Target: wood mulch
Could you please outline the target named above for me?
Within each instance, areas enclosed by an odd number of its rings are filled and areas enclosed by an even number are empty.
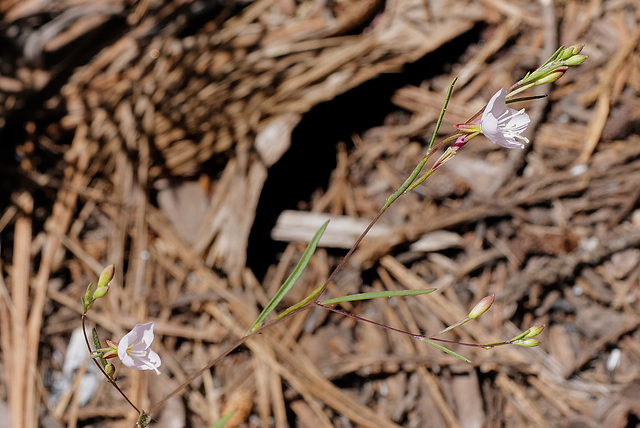
[[[0,427],[131,427],[138,416],[85,359],[86,348],[74,346],[80,324],[81,296],[109,262],[118,270],[107,297],[97,302],[87,318],[103,339],[117,340],[137,322],[155,322],[154,348],[162,356],[162,376],[117,367],[118,381],[132,401],[153,412],[154,427],[209,427],[232,409],[236,412],[226,426],[275,427],[631,427],[640,422],[640,135],[640,9],[634,0],[540,1],[298,1],[110,0],[0,0],[0,372],[3,381],[0,391]],[[548,97],[524,104],[532,118],[526,150],[506,150],[478,137],[417,189],[396,201],[327,289],[327,297],[370,291],[438,288],[429,295],[343,304],[344,310],[398,329],[430,334],[465,317],[478,299],[494,293],[497,301],[486,315],[446,335],[447,339],[482,344],[512,337],[533,325],[546,324],[539,347],[451,347],[472,361],[470,365],[416,340],[320,308],[301,313],[249,340],[156,409],[156,403],[242,337],[294,266],[314,232],[327,218],[332,220],[311,263],[279,310],[296,303],[324,281],[363,229],[422,157],[451,80],[459,77],[441,131],[443,137],[476,113],[499,88],[509,86],[563,45],[584,44],[589,60],[554,84],[535,89]]]

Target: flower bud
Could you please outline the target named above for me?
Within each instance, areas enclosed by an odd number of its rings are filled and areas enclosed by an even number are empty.
[[[116,369],[114,365],[111,363],[109,363],[105,365],[104,369],[108,376],[112,378],[114,378],[115,373]]]
[[[565,64],[567,64],[567,66],[572,67],[577,66],[585,62],[588,57],[588,56],[579,55],[575,55],[565,61]]]
[[[469,319],[474,319],[478,317],[487,311],[492,305],[496,297],[492,295],[484,298],[476,304],[468,316]]]
[[[560,66],[550,72],[537,80],[534,85],[540,85],[554,82],[564,75],[567,69],[568,71],[568,66]]]
[[[104,287],[108,287],[109,283],[113,280],[115,273],[115,264],[111,264],[106,267],[105,267],[100,276],[97,284],[97,288],[99,289]]]
[[[537,325],[528,329],[524,337],[525,338],[530,338],[534,337],[538,335],[542,332],[545,327],[544,325]]]
[[[531,338],[527,338],[525,339],[517,340],[512,342],[513,344],[524,347],[535,347],[539,345],[539,341],[535,339]]]
[[[118,343],[107,339],[106,341],[108,346],[106,348],[102,348],[98,350],[102,359],[110,359],[118,356]]]
[[[447,149],[441,156],[434,164],[431,168],[431,171],[434,171],[443,165],[454,157],[457,152],[457,148],[454,148],[454,146],[451,146],[447,148]]]
[[[104,286],[106,287],[101,287],[96,289],[96,290],[93,294],[93,299],[95,300],[105,296],[109,289],[109,287]]]
[[[582,50],[584,46],[585,45],[573,45],[566,48],[564,49],[558,59],[559,60],[566,60],[570,58],[579,54]]]
[[[482,129],[479,122],[477,123],[468,123],[456,124],[455,127],[462,132],[466,134],[470,134],[480,132],[482,131]]]

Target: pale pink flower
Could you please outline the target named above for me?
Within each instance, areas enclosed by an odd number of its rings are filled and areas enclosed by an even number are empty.
[[[492,142],[506,148],[524,148],[524,145],[529,142],[527,138],[521,135],[530,122],[530,118],[524,111],[524,109],[517,111],[506,106],[506,99],[507,91],[503,88],[491,98],[484,111],[481,120],[481,125],[482,133]]]
[[[154,339],[153,329],[155,325],[152,322],[144,324],[138,324],[128,333],[121,339],[118,345],[118,356],[124,365],[130,368],[138,370],[154,370],[156,374],[160,374],[158,368],[161,364],[161,360],[158,354],[149,348]]]

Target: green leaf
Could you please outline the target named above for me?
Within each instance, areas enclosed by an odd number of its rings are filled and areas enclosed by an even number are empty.
[[[421,290],[400,290],[376,292],[362,293],[345,296],[327,300],[320,303],[323,305],[328,305],[338,303],[372,299],[377,298],[399,297],[426,294],[434,291],[437,289],[425,289]]]
[[[419,339],[422,341],[438,349],[459,359],[467,363],[471,363],[471,361],[470,360],[455,352],[443,346],[430,341],[426,339]]]
[[[92,328],[92,339],[96,350],[102,348],[97,332],[95,328]],[[103,368],[107,365],[107,361],[103,358],[99,358],[101,364]]]
[[[305,306],[315,298],[324,288],[324,284],[314,290],[312,293],[296,304],[288,308],[280,314],[273,319],[278,320],[299,309]]]
[[[506,105],[507,104],[526,101],[540,99],[547,97],[547,95],[533,95],[535,96],[522,97],[514,99],[510,99],[505,101]]]
[[[429,152],[432,148],[436,138],[448,105],[453,89],[457,80],[457,77],[453,79],[448,90],[443,107],[442,108],[435,127],[430,143],[428,147]]]
[[[405,181],[399,189],[386,199],[382,211],[384,211],[391,205],[406,191],[411,190],[417,186],[417,184],[412,185],[418,176],[428,159],[428,157],[431,152],[445,113],[455,84],[457,80],[457,76],[452,82],[449,88],[435,128],[427,150],[427,155],[422,158],[422,159],[414,169],[410,175]],[[422,177],[420,182],[425,180],[431,172],[429,172]]]
[[[382,210],[386,210],[390,205],[404,193],[415,180],[422,169],[428,160],[426,155],[417,165],[409,176],[405,181],[400,188],[399,188],[390,196],[386,200]]]
[[[227,414],[213,425],[209,428],[222,428],[227,421],[232,417],[235,412],[235,409]]]
[[[253,332],[259,324],[263,322],[266,318],[276,307],[284,297],[291,289],[303,272],[316,249],[317,245],[325,230],[329,222],[327,220],[316,233],[303,254],[300,260],[290,275],[285,281],[271,300],[263,310],[250,329],[249,332]]]
[[[85,313],[89,310],[92,303],[93,302],[92,297],[91,288],[93,284],[89,282],[89,284],[84,295],[81,299],[83,307],[83,313]]]

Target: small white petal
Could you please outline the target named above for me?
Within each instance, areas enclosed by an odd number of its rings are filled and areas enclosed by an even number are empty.
[[[154,351],[150,349],[149,348],[147,357],[150,364],[153,370],[158,374],[160,374],[160,371],[156,368],[160,367],[161,363],[161,359],[159,355]]]

